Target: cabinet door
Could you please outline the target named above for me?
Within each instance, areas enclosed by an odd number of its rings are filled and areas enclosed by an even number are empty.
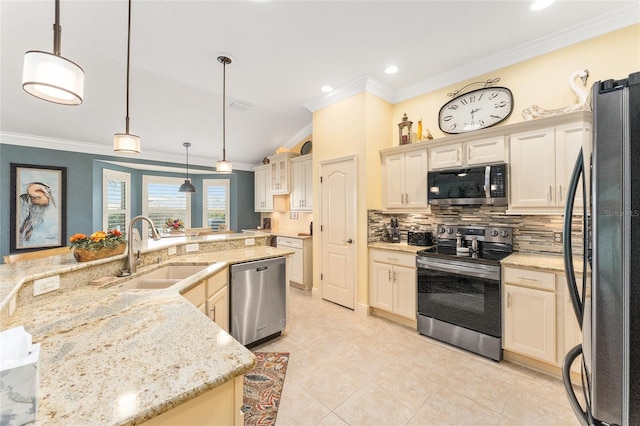
[[[416,279],[416,270],[414,269],[400,266],[393,266],[392,271],[392,278],[394,279],[393,288],[393,312],[401,316],[414,320],[416,319],[416,300],[417,296]]]
[[[404,208],[428,208],[427,197],[427,180],[428,166],[427,151],[426,150],[407,152],[405,155],[405,181]]]
[[[505,311],[503,341],[504,349],[515,352],[553,364],[557,366],[556,353],[556,297],[555,293],[514,286],[506,284],[505,289],[504,301]]]
[[[464,146],[466,159],[466,163],[469,165],[505,162],[505,141],[503,135],[496,138],[473,141],[465,143]]]
[[[391,266],[376,262],[371,262],[370,273],[370,288],[371,292],[370,299],[370,306],[378,308],[391,312],[393,311],[393,297],[392,274]]]
[[[590,145],[591,135],[589,123],[580,122],[556,127],[555,137],[556,141],[556,178],[557,206],[564,207],[566,200],[566,196],[567,190],[572,173],[579,151],[583,146],[587,149]],[[576,191],[576,197],[574,207],[579,207],[583,206],[582,190]],[[585,152],[585,166],[588,166],[590,152]],[[582,180],[578,182],[578,188],[581,188]]]
[[[291,178],[290,187],[290,209],[293,211],[301,210],[304,206],[305,194],[305,185],[304,164],[301,162],[292,162],[290,166]]]
[[[510,135],[510,207],[549,207],[555,205],[555,197],[554,193],[555,181],[555,131],[553,127],[536,131]]]
[[[462,166],[463,162],[462,153],[462,144],[453,144],[445,146],[436,147],[429,149],[429,168],[432,170]]]
[[[224,286],[213,295],[207,299],[207,314],[212,321],[213,321],[225,331],[229,333],[229,307],[228,286]]]
[[[288,185],[289,179],[289,161],[288,157],[270,157],[271,173],[271,184],[270,189],[272,194],[287,194],[289,191]]]
[[[206,287],[205,280],[193,287],[181,295],[202,312],[206,314]]]
[[[287,245],[287,248],[294,251],[293,255],[291,257],[291,263],[290,280],[300,284],[304,284],[304,267],[303,248],[293,248]]]
[[[397,154],[386,156],[384,160],[384,185],[383,189],[384,193],[384,206],[389,209],[394,208],[404,208],[405,176],[405,156],[402,152],[401,154]]]
[[[254,204],[255,211],[273,211],[273,197],[270,191],[270,166],[261,166],[254,169],[254,184],[255,206]]]

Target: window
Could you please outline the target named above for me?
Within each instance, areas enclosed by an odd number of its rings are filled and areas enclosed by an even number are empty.
[[[220,225],[224,225],[225,229],[229,230],[229,189],[230,183],[229,179],[205,179],[203,182],[203,226],[209,227],[214,231],[220,230]]]
[[[190,207],[190,193],[179,192],[179,187],[185,180],[181,178],[177,178],[154,176],[143,176],[142,213],[151,219],[158,230],[162,232],[165,227],[164,225],[167,219],[180,219],[184,222],[185,228],[190,227],[191,208]],[[148,236],[148,228],[145,221],[143,224],[143,234]]]
[[[107,169],[103,169],[103,215],[102,226],[103,230],[113,229],[117,229],[123,232],[126,232],[126,227],[130,220],[131,211],[130,174]]]

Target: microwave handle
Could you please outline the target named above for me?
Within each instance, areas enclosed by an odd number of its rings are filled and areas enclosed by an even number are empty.
[[[491,198],[491,181],[490,183],[491,177],[491,166],[486,166],[485,169],[485,195],[487,199]]]

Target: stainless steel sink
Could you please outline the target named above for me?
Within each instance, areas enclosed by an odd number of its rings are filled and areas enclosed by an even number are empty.
[[[211,265],[167,265],[137,276],[118,285],[117,288],[124,289],[164,289],[209,267]]]

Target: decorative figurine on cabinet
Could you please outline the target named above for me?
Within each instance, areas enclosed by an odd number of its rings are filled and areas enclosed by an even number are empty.
[[[402,122],[398,123],[399,129],[399,144],[402,145],[411,143],[411,134],[412,120],[410,122],[405,112],[402,118]]]

